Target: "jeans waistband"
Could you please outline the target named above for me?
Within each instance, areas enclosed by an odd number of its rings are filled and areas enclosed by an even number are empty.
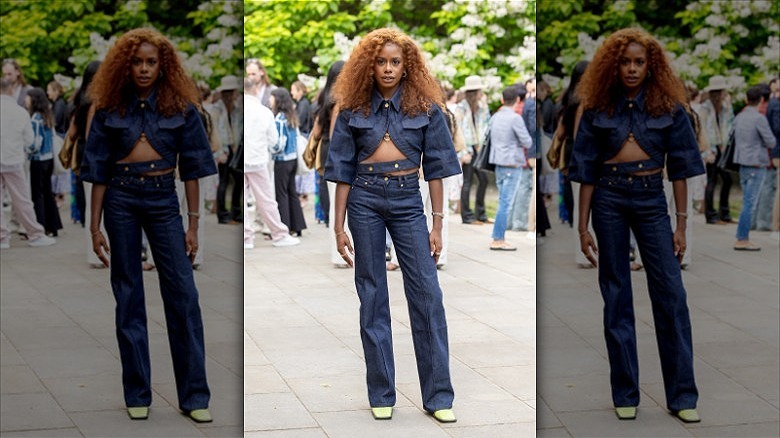
[[[663,190],[663,172],[658,172],[653,174],[640,176],[628,174],[603,174],[599,177],[597,185],[600,187],[615,190]]]
[[[613,163],[602,163],[600,169],[602,175],[614,175],[627,176],[639,172],[655,170],[662,168],[657,164],[653,160],[642,160],[629,162]]]
[[[372,163],[359,163],[357,167],[357,174],[370,174],[383,175],[391,172],[415,169],[419,167],[419,163],[416,163],[408,159],[404,159],[395,161]]]
[[[160,191],[175,190],[175,175],[173,171],[162,175],[150,176],[135,174],[112,174],[109,186],[125,190],[140,191]]]
[[[112,170],[112,175],[117,176],[131,175],[138,176],[142,175],[146,173],[170,169],[174,167],[170,163],[163,159],[142,162],[122,163],[114,163]]]

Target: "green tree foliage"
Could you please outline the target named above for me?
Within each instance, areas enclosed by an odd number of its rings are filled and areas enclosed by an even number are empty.
[[[0,54],[3,59],[15,58],[22,68],[28,82],[41,87],[56,76],[66,79],[80,76],[88,63],[103,56],[116,37],[129,30],[140,27],[153,27],[174,40],[195,78],[207,80],[212,87],[217,85],[221,76],[227,74],[240,74],[242,67],[242,3],[230,1],[181,0],[160,0],[148,1],[125,0],[9,1],[3,0],[0,4]],[[236,43],[230,47],[218,47],[221,41],[230,40],[230,36]],[[74,84],[62,83],[71,89]]]
[[[711,0],[575,0],[564,2],[552,0],[540,0],[537,5],[538,33],[538,73],[560,78],[568,76],[577,61],[590,58],[605,36],[621,28],[636,26],[643,28],[658,38],[664,44],[676,69],[683,79],[692,81],[700,87],[704,87],[710,77],[717,74],[726,76],[729,84],[737,88],[764,80],[780,71],[780,29],[778,23],[780,4],[777,0],[743,0],[739,1]]]
[[[300,75],[323,76],[332,63],[347,56],[359,37],[374,29],[382,27],[396,27],[410,35],[429,55],[434,72],[442,79],[456,86],[461,86],[468,75],[477,74],[493,78],[493,88],[497,89],[501,83],[509,84],[533,74],[535,61],[534,43],[536,12],[535,1],[452,0],[246,0],[245,5],[245,24],[244,53],[247,58],[258,58],[265,66],[272,82],[288,87]]]

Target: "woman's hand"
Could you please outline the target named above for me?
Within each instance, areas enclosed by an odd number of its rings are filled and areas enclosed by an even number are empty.
[[[103,264],[105,267],[109,267],[109,259],[106,257],[110,255],[110,249],[108,243],[103,234],[101,230],[97,230],[92,232],[92,247],[93,251]]]
[[[674,254],[678,259],[681,265],[684,255],[687,248],[686,243],[685,233],[685,229],[678,226],[674,233],[673,240]]]
[[[433,227],[429,234],[429,239],[431,254],[434,258],[435,262],[437,265],[443,248],[442,239],[442,235],[441,230],[436,227]]]
[[[336,234],[336,242],[337,250],[343,260],[347,263],[349,267],[354,267],[354,250],[352,246],[351,241],[348,235],[345,231],[343,231]]]
[[[192,264],[193,263],[197,254],[199,248],[198,244],[197,229],[190,226],[186,233],[185,238],[185,246],[186,254],[189,258]]]
[[[589,231],[585,231],[580,233],[580,239],[581,251],[595,268],[598,264],[596,257],[598,254],[598,250],[594,240],[592,236]]]

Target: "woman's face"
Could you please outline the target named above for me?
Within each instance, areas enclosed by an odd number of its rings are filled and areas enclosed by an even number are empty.
[[[159,52],[158,48],[149,43],[142,43],[131,58],[131,77],[138,93],[139,97],[146,97],[151,91],[159,75],[160,71]]]
[[[619,60],[619,76],[626,93],[630,97],[636,96],[648,74],[647,52],[645,47],[635,42],[631,42],[625,49]]]
[[[385,98],[391,98],[398,87],[403,75],[404,69],[403,53],[400,47],[393,43],[387,43],[382,49],[376,57],[373,70],[375,81],[380,92]]]
[[[48,98],[52,101],[54,101],[58,98],[58,94],[57,93],[52,86],[47,86],[47,94]]]
[[[302,91],[299,87],[295,85],[291,87],[291,94],[293,98],[295,101],[299,101],[303,95]]]
[[[27,109],[29,111],[32,105],[31,98],[29,95],[26,95],[25,98],[25,106]]]
[[[275,112],[276,112],[276,99],[274,95],[270,95],[269,98],[269,105],[271,109]]]

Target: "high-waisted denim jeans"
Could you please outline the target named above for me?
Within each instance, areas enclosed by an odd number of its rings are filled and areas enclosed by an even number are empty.
[[[349,227],[354,240],[356,289],[360,300],[360,326],[366,364],[369,402],[372,407],[394,406],[396,399],[394,362],[385,256],[386,228],[390,234],[395,247],[401,269],[408,306],[424,409],[429,412],[452,407],[454,394],[450,378],[447,327],[435,262],[430,252],[429,235],[416,173],[399,177],[359,173],[352,185],[348,199]]]
[[[637,351],[629,253],[629,228],[634,232],[646,271],[668,409],[673,412],[696,407],[698,393],[694,379],[691,327],[679,262],[673,251],[673,235],[664,194],[662,173],[641,177],[627,175],[619,166],[609,165],[602,173],[592,197],[592,220],[599,247],[599,282],[604,302],[604,330],[610,363],[612,395],[614,406],[637,406],[640,400]]]
[[[112,287],[116,301],[116,330],[121,359],[125,402],[128,407],[149,406],[152,398],[150,364],[141,257],[141,229],[145,231],[149,239],[159,277],[180,409],[186,412],[208,407],[210,392],[206,380],[203,326],[191,264],[185,252],[185,235],[180,214],[173,173],[154,177],[138,175],[138,166],[123,165],[116,168],[105,194],[103,210],[106,231],[110,242],[111,254],[110,266]]]

